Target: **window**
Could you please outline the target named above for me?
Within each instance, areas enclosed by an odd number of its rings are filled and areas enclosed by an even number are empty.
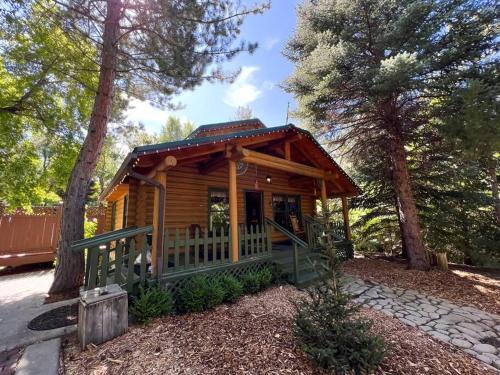
[[[227,190],[219,189],[210,189],[209,192],[208,211],[209,209],[209,220],[208,227],[211,232],[214,228],[218,231],[222,227],[228,228],[229,224],[229,198]]]
[[[296,196],[280,194],[273,194],[272,200],[273,204],[273,218],[275,222],[287,229],[291,231],[292,227],[290,219],[290,215],[295,215],[300,220],[301,215],[300,208],[300,197]]]
[[[128,195],[125,195],[124,198],[124,205],[122,219],[122,228],[126,228],[127,224],[128,214]]]

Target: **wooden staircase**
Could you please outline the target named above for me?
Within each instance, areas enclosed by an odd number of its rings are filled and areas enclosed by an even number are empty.
[[[280,244],[273,247],[272,259],[287,276],[288,281],[301,289],[306,287],[317,281],[320,277],[324,275],[324,267],[326,264],[324,257],[321,253],[312,251],[306,248],[298,248],[298,276],[295,281],[294,268],[293,249],[291,244]]]

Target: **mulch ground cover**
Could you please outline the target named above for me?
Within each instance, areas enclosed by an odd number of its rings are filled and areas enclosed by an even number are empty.
[[[76,336],[72,336],[64,343],[63,356],[63,373],[68,374],[278,374],[329,374],[314,366],[295,344],[293,333],[293,319],[294,309],[291,301],[304,295],[291,286],[282,286],[273,288],[254,296],[246,296],[233,305],[221,305],[209,312],[167,317],[156,320],[146,326],[133,326],[125,335],[98,346],[91,346],[84,352],[79,351]],[[380,374],[497,374],[492,370],[468,355],[433,339],[424,333],[375,311],[363,309],[362,314],[374,320],[373,331],[385,338],[388,345],[388,355],[376,373]]]
[[[32,330],[40,331],[45,330],[49,330],[69,326],[78,323],[78,303],[73,304],[59,307],[48,311],[36,317],[28,323],[28,328]]]
[[[391,287],[396,287],[420,291],[430,295],[448,300],[455,304],[472,306],[488,312],[500,315],[500,279],[491,271],[484,271],[470,267],[450,267],[449,271],[434,269],[427,271],[406,270],[406,262],[393,261],[389,259],[373,258],[356,258],[344,263],[344,272],[358,277],[365,280],[381,283]]]

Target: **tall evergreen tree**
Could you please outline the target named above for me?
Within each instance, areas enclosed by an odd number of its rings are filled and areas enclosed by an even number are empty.
[[[62,21],[57,26],[66,36],[83,36],[98,52],[98,58],[91,70],[99,73],[88,129],[67,186],[64,200],[59,247],[55,277],[49,292],[54,293],[80,286],[83,276],[83,255],[71,252],[70,247],[72,241],[83,238],[84,209],[85,201],[99,156],[102,151],[113,104],[122,95],[114,95],[117,90],[142,99],[152,99],[161,105],[167,103],[170,97],[183,89],[190,89],[207,79],[219,79],[224,77],[219,65],[244,50],[253,51],[256,45],[243,43],[233,47],[245,15],[262,11],[263,7],[249,8],[240,8],[230,0],[223,0],[215,2],[202,2],[191,0],[170,1],[140,0],[131,1],[117,0],[90,1],[86,0],[75,0],[70,2],[56,1],[57,6],[63,15],[54,18],[51,13],[47,15],[46,22]],[[33,1],[10,0],[5,2],[11,18],[24,19],[30,15],[26,10]],[[76,72],[71,66],[64,73],[72,77]],[[214,69],[207,73],[209,67]]]
[[[452,88],[475,73],[473,68],[479,64],[488,64],[488,57],[494,56],[497,36],[493,25],[496,15],[494,1],[449,0],[437,1],[389,0],[306,0],[298,9],[298,24],[295,34],[289,42],[285,54],[296,66],[295,71],[286,83],[287,90],[295,94],[299,102],[298,115],[307,120],[309,127],[317,134],[338,145],[345,146],[355,153],[362,153],[369,149],[378,149],[381,154],[372,156],[386,158],[390,163],[392,182],[401,223],[402,236],[408,253],[410,268],[429,269],[429,264],[426,258],[408,164],[407,149],[419,128],[428,122],[427,107],[432,99],[448,95]],[[371,148],[370,144],[377,144],[378,148]]]
[[[444,122],[440,129],[444,135],[455,141],[455,146],[461,150],[466,156],[480,162],[488,172],[491,187],[492,203],[498,226],[500,226],[500,203],[497,164],[500,157],[500,99],[498,95],[500,88],[500,83],[497,66],[481,72],[481,76],[476,79],[468,81],[461,87],[456,90],[436,108]]]

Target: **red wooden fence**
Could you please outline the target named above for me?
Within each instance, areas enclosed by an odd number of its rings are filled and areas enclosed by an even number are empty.
[[[61,205],[56,207],[34,207],[32,213],[17,211],[13,213],[3,213],[0,207],[0,266],[16,266],[36,263],[51,262],[55,259],[59,240],[60,232]],[[98,224],[98,231],[102,230],[104,223],[104,210],[96,207],[88,210],[87,215],[90,220],[96,220]]]

